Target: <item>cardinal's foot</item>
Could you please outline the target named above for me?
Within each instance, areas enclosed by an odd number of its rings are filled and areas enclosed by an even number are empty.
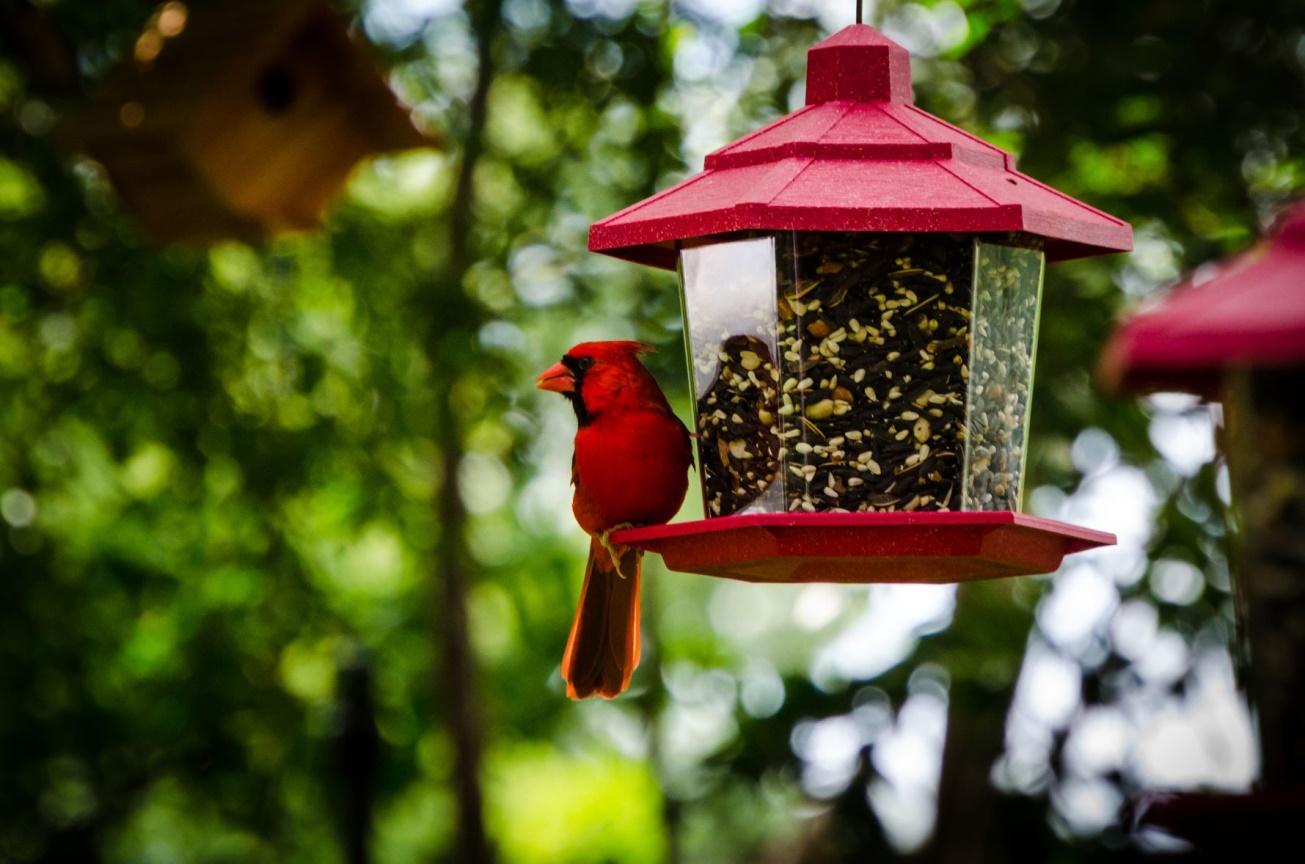
[[[626,578],[626,574],[621,571],[620,559],[625,547],[617,546],[611,542],[610,535],[615,532],[626,529],[635,527],[634,523],[626,522],[612,527],[600,533],[598,540],[611,557],[614,569],[619,577]]]

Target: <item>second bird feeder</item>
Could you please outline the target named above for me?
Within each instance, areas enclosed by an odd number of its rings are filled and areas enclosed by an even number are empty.
[[[593,225],[590,249],[680,273],[705,521],[628,531],[618,539],[660,552],[671,569],[766,581],[949,581],[1056,569],[1064,553],[1114,541],[1106,535],[1019,514],[1044,262],[1129,249],[1130,226],[1016,172],[1011,156],[913,106],[908,52],[869,26],[851,26],[810,50],[806,107],[708,156],[704,172]]]

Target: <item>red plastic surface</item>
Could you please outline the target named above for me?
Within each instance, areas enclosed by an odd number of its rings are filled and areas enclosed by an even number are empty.
[[[1102,377],[1111,385],[1127,390],[1180,389],[1209,394],[1217,388],[1220,368],[1231,366],[1280,366],[1305,364],[1305,202],[1288,212],[1261,245],[1211,270],[1199,271],[1152,308],[1136,315],[1118,329],[1102,357]]]
[[[745,230],[896,232],[1027,233],[1045,238],[1049,261],[1131,249],[1132,237],[1129,225],[1017,172],[1012,156],[912,105],[908,52],[867,25],[851,25],[809,51],[807,106],[709,155],[703,172],[592,225],[589,249],[653,266],[675,269],[677,241]]]
[[[1066,554],[1116,543],[1113,535],[1016,512],[933,512],[751,514],[626,530],[613,534],[612,541],[659,553],[670,570],[756,582],[947,583],[1055,571]]]

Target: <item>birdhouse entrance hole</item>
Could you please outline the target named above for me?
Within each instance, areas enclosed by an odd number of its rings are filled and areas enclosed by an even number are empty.
[[[281,114],[291,109],[297,97],[297,89],[293,78],[288,70],[281,66],[274,66],[267,69],[258,79],[256,90],[260,103],[272,114]]]

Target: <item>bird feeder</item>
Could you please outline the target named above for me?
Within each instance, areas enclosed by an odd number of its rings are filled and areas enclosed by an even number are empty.
[[[1020,514],[1021,495],[1044,263],[1131,248],[1130,226],[1016,172],[1012,156],[913,106],[908,52],[867,25],[856,24],[810,49],[805,107],[711,154],[702,173],[592,225],[589,249],[651,266],[679,270],[706,520],[627,531],[618,539],[662,553],[669,568],[760,581],[910,581],[943,582],[1054,570],[1065,553],[1113,542],[1107,535]]]
[[[324,0],[232,0],[222,3],[167,2],[157,8],[132,46],[132,55],[110,74],[98,92],[64,121],[57,134],[64,146],[86,152],[104,166],[117,191],[152,236],[159,241],[202,244],[226,238],[257,240],[282,230],[313,228],[358,161],[375,153],[429,146],[434,141],[419,131],[386,84],[368,51],[350,36],[345,20]]]
[[[1102,357],[1101,374],[1107,386],[1130,391],[1177,390],[1215,398],[1225,391],[1228,377],[1254,370],[1269,374],[1305,369],[1305,202],[1295,205],[1279,219],[1264,242],[1225,263],[1203,268],[1149,309],[1143,309],[1120,325]]]
[[[1258,721],[1263,782],[1268,785],[1294,787],[1296,822],[1305,811],[1305,742],[1299,733],[1305,720],[1305,551],[1305,406],[1300,394],[1305,393],[1305,202],[1286,212],[1261,244],[1226,263],[1203,268],[1153,306],[1123,322],[1104,351],[1100,372],[1106,384],[1122,390],[1184,390],[1223,402],[1223,446],[1231,475],[1236,534],[1234,576],[1241,637],[1250,654],[1243,672]],[[1187,806],[1185,797],[1172,806]]]

